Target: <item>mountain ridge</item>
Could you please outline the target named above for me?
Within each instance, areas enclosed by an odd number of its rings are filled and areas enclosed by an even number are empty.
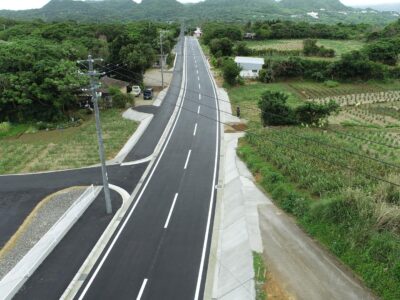
[[[288,19],[301,21],[326,22],[349,22],[360,23],[365,19],[366,13],[362,15],[360,10],[345,6],[338,0],[282,0],[278,2],[274,0],[206,0],[202,2],[190,4],[184,4],[174,0],[142,0],[141,4],[130,0],[91,0],[87,1],[67,0],[52,0],[40,9],[24,10],[20,11],[0,10],[0,17],[19,19],[42,19],[46,21],[72,20],[81,21],[105,22],[149,19],[149,20],[172,21],[179,21],[183,19],[194,20],[213,20],[238,21],[276,19]],[[393,21],[395,16],[374,11],[367,17],[381,23]]]

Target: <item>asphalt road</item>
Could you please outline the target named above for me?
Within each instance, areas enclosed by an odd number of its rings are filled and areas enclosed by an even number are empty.
[[[201,99],[200,93],[210,95],[214,94],[214,87],[197,41],[191,38],[186,39],[186,53],[187,83],[186,89],[192,91],[186,94],[181,109],[165,146],[137,198],[132,205],[127,218],[123,221],[88,277],[77,296],[80,299],[197,299],[202,298],[207,265],[209,244],[216,192],[219,146],[219,124],[213,120],[218,118],[218,107],[215,99],[209,97]]]
[[[105,216],[104,194],[100,193],[93,203],[66,236],[25,284],[15,299],[56,299],[60,297],[79,269],[113,216]],[[15,232],[35,206],[45,197],[59,190],[78,185],[102,185],[100,167],[91,167],[82,169],[36,174],[0,176],[0,247],[4,245]],[[177,100],[176,95],[168,96],[168,104],[162,104],[160,108],[143,107],[139,110],[155,114],[153,119],[145,133],[128,155],[124,161],[128,162],[137,158],[146,157],[152,154],[165,128]],[[128,166],[113,165],[108,167],[109,182],[124,189],[131,195],[149,163],[143,163],[138,165]],[[178,55],[175,74],[180,81],[182,74],[182,49],[183,43],[179,40],[178,47]],[[114,212],[118,209],[121,203],[120,196],[112,191],[112,199],[114,203]]]

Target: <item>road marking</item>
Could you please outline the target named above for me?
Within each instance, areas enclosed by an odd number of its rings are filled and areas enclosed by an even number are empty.
[[[146,277],[143,282],[138,295],[136,299],[136,300],[140,300],[142,296],[148,280]]]
[[[151,154],[151,155],[145,158],[139,160],[123,163],[121,163],[121,166],[130,166],[140,164],[151,161],[153,158],[154,154]]]
[[[217,176],[218,162],[220,130],[219,121],[219,107],[218,103],[217,98],[215,83],[210,72],[209,68],[207,67],[207,71],[213,87],[214,98],[216,105],[217,116],[216,137],[216,148],[214,165],[214,169],[213,180],[211,189],[210,202],[207,220],[206,232],[205,233],[201,259],[200,263],[198,276],[195,293],[194,300],[198,300],[199,298],[204,266],[205,259],[209,236],[212,214],[214,203],[215,189],[215,185]],[[203,53],[200,54],[204,63],[207,66],[206,61]],[[197,40],[197,44],[199,48],[199,45]]]
[[[193,136],[196,136],[197,128],[198,124],[196,122],[194,129]]]
[[[201,90],[201,86],[199,82],[199,90]]]
[[[199,74],[199,72],[197,68],[196,72],[198,76]]]
[[[164,227],[165,230],[168,227],[170,219],[172,215],[172,213],[174,209],[175,204],[178,196],[178,193],[176,193],[172,204],[165,224]]]
[[[180,98],[182,99],[176,118],[166,141],[149,176],[142,189],[136,201],[126,217],[124,222],[119,229],[116,235],[105,253],[101,259],[96,269],[90,278],[84,289],[81,294],[78,300],[82,300],[85,296],[90,287],[103,265],[123,231],[128,222],[139,203],[143,195],[161,160],[174,132],[182,111],[183,105],[185,101],[187,89],[187,80],[185,80],[182,97]],[[184,78],[187,78],[187,61],[185,53],[187,54],[187,47],[184,47],[184,60],[183,65],[184,69],[183,71],[185,75]]]
[[[197,78],[199,82],[200,80],[199,76],[198,75]]]
[[[201,94],[199,94],[199,100],[203,99],[202,98]]]
[[[184,169],[187,169],[187,167],[191,154],[191,150],[189,150],[185,164]]]
[[[200,113],[201,106],[199,104],[197,114],[201,114]]]
[[[130,195],[126,190],[122,189],[122,188],[112,184],[109,184],[109,188],[120,194],[121,198],[122,198],[123,202],[125,202],[129,199]]]

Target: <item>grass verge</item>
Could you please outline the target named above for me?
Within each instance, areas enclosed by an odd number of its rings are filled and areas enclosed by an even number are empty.
[[[4,174],[26,172],[33,172],[77,168],[92,165],[99,163],[98,148],[95,124],[93,115],[91,115],[81,126],[49,131],[40,131],[36,133],[19,135],[12,137],[4,137],[0,138],[0,174]],[[101,112],[103,135],[107,160],[114,157],[137,128],[137,123],[122,118],[120,110],[115,109],[107,110]]]
[[[267,276],[266,277],[267,272],[262,255],[261,253],[253,252],[253,266],[255,274],[255,280],[256,296],[256,300],[266,300],[267,298],[267,294],[265,288],[265,287]]]

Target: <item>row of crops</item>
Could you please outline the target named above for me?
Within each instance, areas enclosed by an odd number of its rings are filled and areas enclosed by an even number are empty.
[[[342,96],[355,94],[370,93],[375,93],[394,90],[400,90],[400,85],[392,84],[380,84],[376,83],[362,84],[350,84],[342,83],[339,85],[332,87],[328,87],[324,84],[311,82],[292,82],[288,84],[294,92],[300,96],[305,99],[311,99],[328,97],[335,96]]]
[[[400,91],[387,91],[385,92],[369,93],[351,94],[339,96],[333,96],[321,98],[314,98],[309,100],[318,103],[325,104],[332,100],[339,104],[341,106],[351,106],[364,104],[379,103],[387,103],[400,101]]]

